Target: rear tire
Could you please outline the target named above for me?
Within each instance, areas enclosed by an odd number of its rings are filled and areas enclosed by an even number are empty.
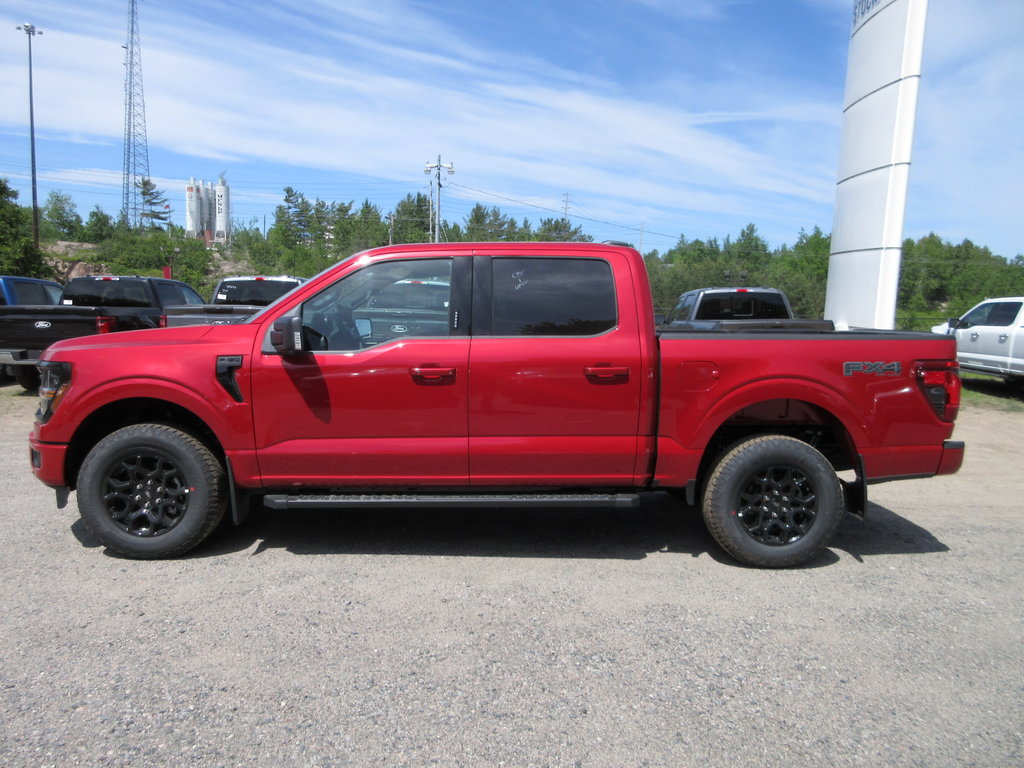
[[[161,558],[179,555],[195,547],[213,531],[224,515],[227,495],[224,469],[214,454],[195,437],[170,426],[157,424],[137,424],[115,431],[96,444],[86,457],[78,474],[77,491],[79,510],[84,523],[102,543],[120,554],[135,558]]]
[[[816,556],[828,543],[842,519],[844,510],[842,489],[837,475],[823,455],[806,443],[784,435],[765,435],[740,442],[725,452],[710,475],[703,498],[703,515],[709,531],[722,548],[742,563],[762,567],[785,567],[801,564]]]

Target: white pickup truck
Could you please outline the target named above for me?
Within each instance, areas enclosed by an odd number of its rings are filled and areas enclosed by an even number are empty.
[[[952,318],[946,323],[932,328],[933,332],[955,334],[957,341],[957,357],[961,370],[997,376],[1012,382],[1024,382],[1024,296],[986,299],[959,318]]]

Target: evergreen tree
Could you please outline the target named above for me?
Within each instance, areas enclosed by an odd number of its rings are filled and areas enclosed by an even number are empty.
[[[811,234],[801,231],[792,249],[785,245],[770,259],[767,269],[765,282],[772,287],[777,287],[784,291],[789,299],[795,315],[799,317],[818,318],[823,316],[830,252],[830,235],[826,235],[816,226]]]
[[[142,198],[141,224],[146,228],[159,228],[167,224],[172,212],[166,198],[161,190],[157,189],[155,184],[149,177],[145,177],[136,182]]]
[[[391,216],[389,224],[390,229],[389,241],[395,243],[419,243],[428,242],[430,237],[430,207],[428,197],[420,192],[414,195],[410,194],[397,204]]]
[[[41,252],[33,243],[31,210],[20,206],[16,202],[18,193],[10,187],[6,178],[0,178],[0,274],[52,278],[51,272],[44,263]]]
[[[461,239],[469,242],[484,241],[495,241],[518,240],[518,228],[515,220],[502,214],[499,208],[495,206],[489,208],[477,203],[466,217]]]
[[[346,251],[351,254],[374,247],[386,244],[388,239],[388,226],[382,219],[380,210],[367,199],[363,203],[359,211],[352,219]]]
[[[581,226],[573,226],[568,218],[563,217],[559,218],[542,218],[539,228],[534,232],[533,239],[537,241],[570,242],[593,242],[593,237],[583,232]]]

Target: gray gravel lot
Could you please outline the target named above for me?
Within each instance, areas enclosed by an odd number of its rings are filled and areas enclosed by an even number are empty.
[[[1024,766],[1024,635],[1021,558],[1024,541],[1024,473],[1020,471],[1024,416],[967,407],[955,434],[969,444],[966,464],[957,476],[874,486],[867,522],[847,518],[829,552],[809,568],[775,572],[738,567],[716,548],[697,516],[657,496],[638,513],[521,511],[256,514],[244,528],[222,528],[190,557],[174,561],[135,562],[108,555],[79,524],[74,503],[62,511],[28,470],[27,443],[35,401],[13,385],[0,386],[0,766],[745,766]]]

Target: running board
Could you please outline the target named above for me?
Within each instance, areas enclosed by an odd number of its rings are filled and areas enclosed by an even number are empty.
[[[397,509],[420,508],[501,508],[528,507],[593,508],[636,509],[639,505],[639,495],[634,493],[612,494],[539,494],[526,494],[359,494],[292,495],[272,494],[264,496],[264,506],[271,509],[325,509],[342,508],[365,509],[378,508]]]

